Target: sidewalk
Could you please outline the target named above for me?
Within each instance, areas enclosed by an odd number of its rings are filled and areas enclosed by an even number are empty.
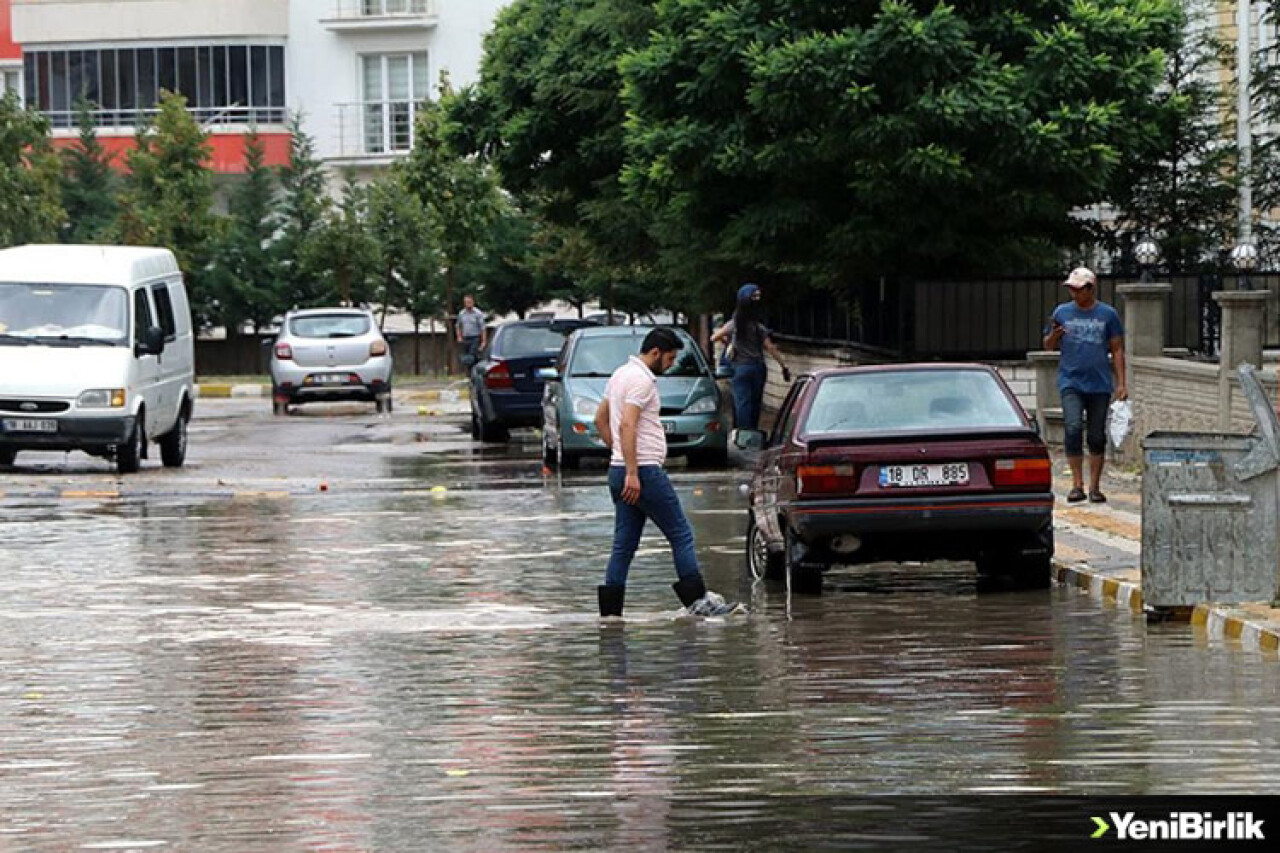
[[[1055,458],[1055,492],[1058,498],[1055,510],[1056,553],[1053,572],[1060,583],[1076,587],[1098,599],[1112,602],[1137,614],[1144,613],[1141,589],[1141,482],[1138,476],[1121,472],[1106,475],[1103,488],[1109,500],[1104,504],[1067,504],[1064,499],[1072,484],[1064,462]],[[1280,609],[1263,604],[1236,605],[1198,605],[1191,614],[1192,629],[1210,638],[1239,642],[1242,648],[1273,653],[1280,651]]]

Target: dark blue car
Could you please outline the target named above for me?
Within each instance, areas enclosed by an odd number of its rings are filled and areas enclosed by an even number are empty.
[[[537,375],[540,368],[553,367],[569,333],[581,327],[597,325],[590,320],[516,320],[498,327],[483,358],[473,366],[470,373],[472,438],[488,442],[506,441],[511,428],[540,426],[542,422],[542,403],[544,380]]]

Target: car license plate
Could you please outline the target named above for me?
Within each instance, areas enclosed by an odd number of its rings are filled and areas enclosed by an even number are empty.
[[[3,419],[4,432],[30,432],[51,433],[58,431],[57,421],[52,419]]]
[[[312,377],[314,383],[328,385],[341,384],[345,384],[347,380],[347,375],[343,374],[317,374]]]
[[[676,423],[669,421],[663,421],[663,429],[666,434],[672,434],[676,432]]]
[[[909,487],[930,487],[966,485],[969,481],[969,463],[940,464],[881,466],[878,483],[884,488]]]

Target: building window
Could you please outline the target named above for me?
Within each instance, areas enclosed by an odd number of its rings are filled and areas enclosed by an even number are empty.
[[[24,62],[27,102],[47,115],[55,127],[66,128],[76,125],[76,103],[82,98],[89,102],[98,127],[132,127],[155,113],[161,90],[174,91],[186,96],[188,106],[198,121],[208,124],[283,124],[287,119],[284,48],[278,45],[211,45],[80,50],[25,51]]]
[[[429,67],[427,53],[365,55],[361,57],[363,133],[364,151],[369,154],[405,152],[412,148],[414,123],[417,104],[429,97]]]
[[[0,96],[12,92],[16,93],[21,100],[23,96],[22,77],[20,69],[2,69],[0,72]]]
[[[426,14],[429,0],[361,0],[361,13],[365,16],[381,16],[415,14]]]

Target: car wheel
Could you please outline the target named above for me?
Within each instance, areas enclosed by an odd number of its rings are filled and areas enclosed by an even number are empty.
[[[508,429],[499,424],[491,423],[481,419],[478,426],[479,440],[486,443],[499,443],[507,441],[509,437]]]
[[[987,578],[1001,576],[1008,577],[1019,589],[1044,589],[1050,587],[1052,582],[1052,558],[1054,551],[1054,539],[1052,526],[1048,525],[1039,532],[1016,537],[980,554],[975,562],[979,576]],[[1035,551],[1027,555],[1023,551]]]
[[[128,474],[135,473],[139,470],[145,444],[145,436],[143,424],[143,413],[140,409],[134,429],[128,439],[116,449],[116,466],[119,474]]]
[[[749,520],[746,539],[746,554],[748,567],[755,580],[781,580],[785,578],[785,568],[782,555],[771,550],[768,546],[768,539],[764,530],[756,523],[754,511],[749,511]]]
[[[17,451],[12,449],[0,449],[0,466],[4,466],[6,467],[13,466],[17,455]]]
[[[188,440],[188,417],[185,411],[180,413],[173,429],[162,437],[159,442],[162,462],[165,467],[181,467],[184,463]]]
[[[691,451],[689,455],[689,462],[691,466],[711,468],[722,468],[728,465],[728,453],[727,449]]]
[[[801,546],[795,539],[790,529],[784,527],[784,544],[783,563],[785,571],[790,575],[792,591],[796,593],[818,595],[822,594],[822,577],[824,568],[821,564],[807,561],[803,562],[798,559],[798,553]]]

